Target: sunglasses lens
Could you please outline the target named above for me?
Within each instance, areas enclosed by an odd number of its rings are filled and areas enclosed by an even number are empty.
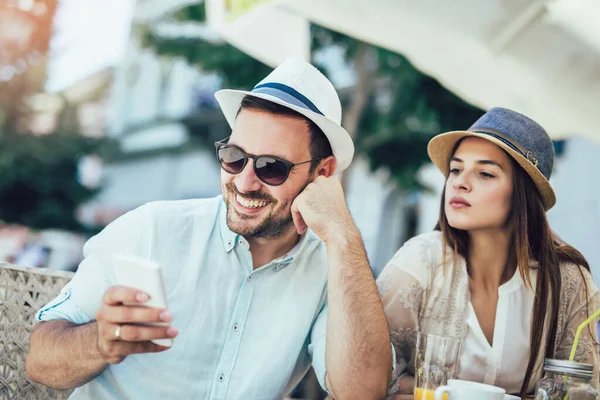
[[[271,157],[261,156],[256,160],[255,169],[256,167],[257,176],[264,182],[271,185],[279,185],[283,183],[287,178],[289,170],[286,164],[278,160]]]
[[[246,162],[246,156],[238,148],[234,147],[228,147],[224,146],[219,148],[218,153],[218,159],[223,169],[227,172],[234,174],[240,173],[244,167]]]

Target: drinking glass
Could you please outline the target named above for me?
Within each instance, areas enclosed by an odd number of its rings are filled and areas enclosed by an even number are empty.
[[[434,395],[435,389],[448,383],[448,380],[454,378],[457,369],[459,354],[462,343],[462,339],[453,337],[418,332],[417,340],[415,362],[414,400],[434,400]],[[443,399],[448,399],[445,393]]]

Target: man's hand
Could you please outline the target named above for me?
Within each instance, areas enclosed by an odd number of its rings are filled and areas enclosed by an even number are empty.
[[[147,294],[135,289],[119,286],[113,286],[104,293],[102,305],[96,316],[98,331],[98,348],[105,361],[110,364],[116,364],[122,362],[129,354],[149,353],[165,351],[170,348],[153,344],[150,340],[176,337],[178,333],[177,329],[169,326],[148,326],[144,324],[153,323],[167,323],[171,321],[171,314],[168,310],[146,307],[142,305],[150,298]],[[136,303],[140,306],[127,306],[122,303]]]
[[[329,177],[319,176],[306,187],[295,199],[291,207],[292,215],[294,223],[299,234],[302,234],[309,228],[326,244],[343,237],[348,229],[356,229],[346,204],[342,186],[337,178],[333,176]]]
[[[414,379],[411,375],[406,375],[402,377],[401,376],[398,391],[396,395],[392,396],[392,400],[413,400],[414,394],[413,395],[414,388],[413,390],[414,384]]]

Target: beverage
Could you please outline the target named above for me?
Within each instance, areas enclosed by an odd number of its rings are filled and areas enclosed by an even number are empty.
[[[434,400],[434,394],[435,390],[431,389],[430,390],[419,388],[418,387],[414,389],[414,400]],[[448,397],[446,393],[444,393],[442,399],[443,400],[448,400]]]
[[[448,380],[453,378],[456,372],[459,353],[462,341],[458,338],[442,336],[433,334],[418,333],[417,339],[415,361],[414,400],[434,400],[434,392],[436,388],[447,384]],[[443,400],[447,400],[447,395],[444,395]]]

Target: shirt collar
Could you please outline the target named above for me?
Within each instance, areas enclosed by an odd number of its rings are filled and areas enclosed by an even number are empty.
[[[224,248],[226,252],[230,252],[235,247],[240,235],[230,230],[227,224],[227,209],[223,199],[221,203],[219,213],[219,220],[220,232]],[[279,270],[290,264],[301,253],[308,242],[316,238],[316,235],[310,230],[302,235],[298,243],[287,254],[272,261],[271,264],[277,264],[276,270]]]
[[[508,294],[520,289],[525,283],[521,275],[519,268],[516,268],[512,278],[508,281],[501,285],[498,290],[499,294]],[[538,262],[531,260],[529,264],[528,274],[535,293],[536,282]]]
[[[300,239],[296,245],[287,253],[283,256],[274,261],[290,263],[301,253],[309,239],[310,234],[313,232],[308,231],[302,235],[301,235]]]
[[[219,217],[219,222],[220,232],[224,248],[226,252],[230,252],[234,248],[237,241],[239,235],[229,229],[227,225],[227,208],[223,199],[220,204]]]
[[[500,294],[508,294],[520,289],[524,282],[523,281],[518,267],[516,269],[511,279],[506,282],[500,286],[499,285],[498,292]]]

